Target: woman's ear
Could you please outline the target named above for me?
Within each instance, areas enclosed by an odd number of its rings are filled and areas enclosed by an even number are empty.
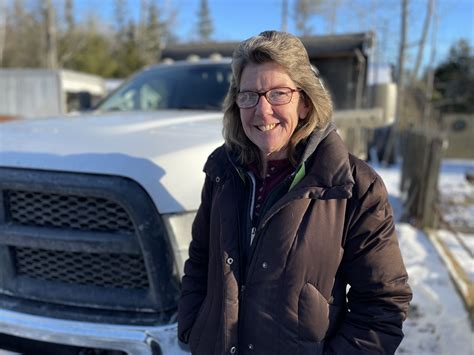
[[[298,105],[298,118],[301,120],[307,119],[306,118],[309,112],[309,103],[308,98],[304,92],[301,92],[300,95],[300,99]]]

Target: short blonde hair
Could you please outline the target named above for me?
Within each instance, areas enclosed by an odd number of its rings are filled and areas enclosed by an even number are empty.
[[[233,53],[232,66],[233,75],[227,95],[224,101],[224,116],[223,133],[226,144],[237,154],[241,164],[260,163],[259,149],[247,137],[243,129],[240,117],[240,111],[235,101],[239,88],[243,69],[249,64],[261,64],[269,62],[274,62],[284,68],[289,76],[302,91],[302,98],[309,107],[308,115],[298,126],[290,139],[289,148],[289,160],[296,164],[295,150],[298,143],[307,138],[314,130],[323,128],[330,121],[332,113],[332,101],[330,95],[324,86],[316,71],[311,65],[306,49],[300,40],[295,36],[285,32],[273,31],[265,31],[240,43]]]

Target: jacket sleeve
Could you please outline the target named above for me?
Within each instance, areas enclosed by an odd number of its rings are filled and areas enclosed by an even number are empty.
[[[406,318],[409,302],[412,297],[411,290],[407,283],[408,278],[399,247],[394,226],[392,209],[388,201],[387,191],[380,177],[375,176],[367,188],[359,188],[354,199],[355,209],[346,217],[347,233],[344,248],[344,255],[340,271],[350,287],[347,297],[348,310],[342,325],[338,332],[334,337],[327,340],[325,344],[325,354],[393,354],[403,338],[402,323]]]
[[[181,287],[181,294],[178,306],[178,339],[185,343],[188,343],[190,333],[200,308],[205,298],[207,291],[208,263],[209,251],[209,222],[212,187],[212,182],[207,175],[202,191],[201,203],[192,226],[192,240],[189,247],[189,257],[184,266],[184,274]]]

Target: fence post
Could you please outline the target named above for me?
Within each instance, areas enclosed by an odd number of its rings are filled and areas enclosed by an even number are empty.
[[[420,227],[436,228],[438,222],[435,212],[435,206],[438,194],[437,187],[442,155],[442,136],[436,131],[414,129],[403,132],[402,139],[401,151],[403,159],[401,184],[400,188],[404,196],[404,216],[412,220]]]

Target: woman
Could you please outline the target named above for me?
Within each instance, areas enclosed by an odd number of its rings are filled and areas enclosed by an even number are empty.
[[[233,79],[225,102],[224,129],[225,144],[211,154],[204,168],[206,175],[201,204],[194,222],[188,260],[185,265],[178,316],[179,339],[190,344],[192,354],[393,354],[403,336],[401,329],[411,295],[394,228],[392,210],[388,202],[386,190],[379,176],[362,161],[349,154],[330,120],[332,112],[331,99],[309,62],[306,50],[298,38],[284,32],[268,31],[242,42],[233,54]]]

